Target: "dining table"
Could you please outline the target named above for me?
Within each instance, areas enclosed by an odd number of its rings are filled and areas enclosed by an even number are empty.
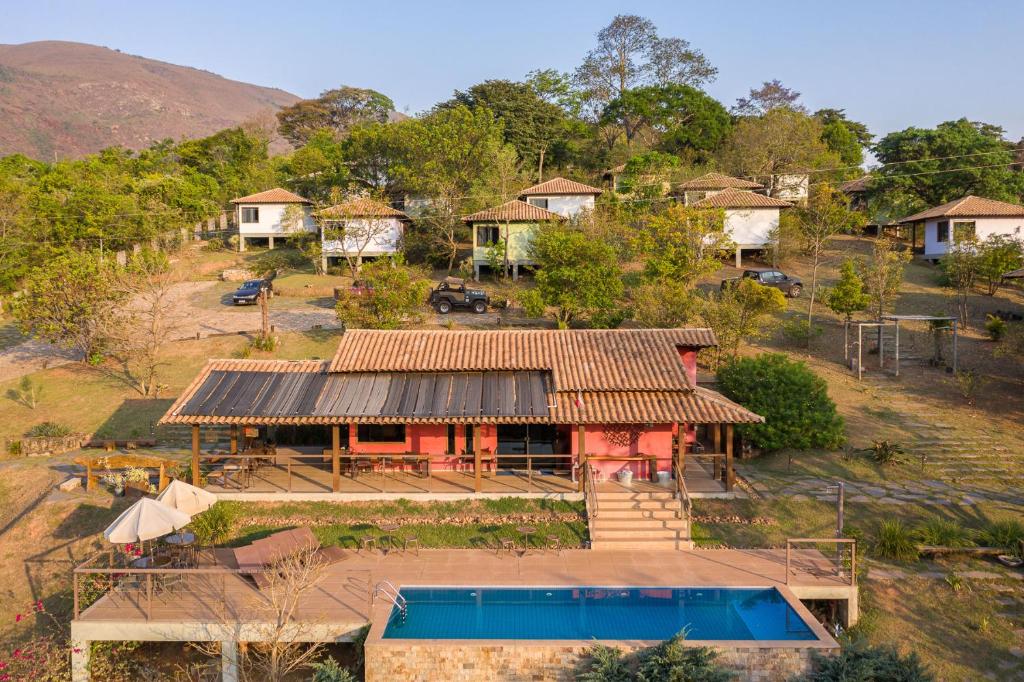
[[[400,524],[390,523],[384,523],[377,525],[383,533],[382,539],[382,550],[386,540],[387,552],[389,552],[394,549],[397,539],[397,537],[393,534],[401,528]]]
[[[196,537],[194,533],[185,531],[169,535],[163,538],[164,542],[171,545],[182,546],[188,546],[194,544],[196,541]]]

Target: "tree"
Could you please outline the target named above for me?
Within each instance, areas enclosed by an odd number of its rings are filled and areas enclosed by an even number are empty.
[[[721,252],[730,250],[732,243],[724,228],[724,211],[695,209],[674,203],[662,213],[651,216],[647,222],[638,232],[639,250],[645,257],[644,276],[649,281],[670,280],[679,284],[685,289],[692,288],[699,279],[718,270],[720,266],[718,257]]]
[[[756,338],[766,335],[768,327],[765,317],[783,311],[786,307],[786,297],[777,289],[763,286],[751,279],[742,279],[736,285],[719,292],[710,292],[701,298],[698,306],[699,316],[705,325],[713,330],[719,342],[714,360],[716,365],[721,363],[724,358],[736,356],[741,341],[745,338]]]
[[[893,646],[870,646],[862,641],[854,641],[843,646],[838,655],[826,655],[812,654],[812,670],[798,679],[798,682],[850,682],[854,680],[897,682],[933,682],[935,678],[931,671],[920,660],[916,651],[904,656]]]
[[[385,123],[395,106],[390,98],[373,90],[343,86],[338,88],[325,91],[316,99],[302,100],[277,112],[279,133],[297,147],[304,144],[319,131],[327,130],[342,138],[346,136],[350,129],[362,123],[373,122]]]
[[[87,251],[70,251],[57,256],[50,262],[31,271],[25,279],[23,295],[13,301],[12,312],[22,332],[35,338],[73,350],[85,361],[96,361],[103,348],[105,337],[115,306],[123,302],[123,295],[114,285],[114,272],[112,267],[100,262],[96,253]]]
[[[403,173],[409,160],[409,143],[407,133],[415,124],[414,120],[396,123],[368,123],[354,127],[341,145],[349,176],[359,188],[380,196],[393,197],[403,189]]]
[[[950,245],[948,253],[941,259],[940,264],[949,287],[954,290],[958,316],[961,324],[965,329],[970,324],[968,303],[970,294],[978,275],[979,267],[979,259],[975,240],[957,239]]]
[[[393,258],[382,257],[364,266],[361,272],[362,287],[358,290],[342,290],[336,305],[337,317],[347,325],[360,328],[383,329],[397,329],[409,324],[414,324],[423,318],[425,303],[429,292],[430,284],[419,271],[406,265],[400,255]]]
[[[215,180],[217,191],[215,197],[219,205],[223,205],[231,199],[273,186],[275,178],[268,154],[269,140],[239,127],[220,131],[206,138],[184,141],[175,149],[181,164]]]
[[[658,151],[651,151],[631,157],[624,166],[619,186],[619,191],[625,194],[630,194],[642,199],[653,199],[664,195],[669,184],[669,178],[672,172],[681,166],[681,160],[673,155]]]
[[[764,354],[751,358],[739,358],[718,369],[717,378],[720,389],[724,395],[765,418],[763,423],[737,425],[737,433],[768,452],[788,448],[799,449],[839,447],[845,440],[843,418],[837,414],[835,405],[828,395],[826,382],[807,367],[805,363],[791,360],[782,354]]]
[[[538,267],[536,275],[537,288],[545,304],[557,308],[556,318],[563,327],[576,319],[586,319],[594,326],[612,326],[624,288],[621,272],[613,249],[609,245],[591,240],[581,231],[560,225],[542,225],[535,232],[531,246],[531,258]]]
[[[775,184],[779,174],[806,172],[814,168],[835,167],[837,159],[822,141],[822,126],[820,122],[803,113],[786,108],[773,108],[762,116],[743,118],[736,123],[718,155],[721,166],[728,172],[739,177],[761,177],[772,195],[778,189]]]
[[[601,122],[606,125],[618,125],[622,127],[628,144],[632,142],[639,132],[649,129],[660,138],[660,146],[668,151],[677,152],[685,149],[697,153],[707,153],[717,148],[730,128],[731,119],[725,108],[716,100],[694,87],[678,84],[668,84],[639,87],[627,90],[610,101],[602,113]]]
[[[1024,193],[1024,174],[1014,169],[1015,154],[1013,145],[1003,139],[1003,129],[993,125],[962,120],[943,122],[933,129],[911,128],[885,135],[874,147],[875,156],[883,164],[876,172],[871,190],[873,194],[904,193],[913,198],[913,209],[919,209],[939,205],[971,194],[998,200],[1017,202]]]
[[[863,150],[871,145],[873,137],[864,124],[848,119],[843,109],[820,109],[813,114],[814,118],[823,124],[822,139],[829,150],[837,154],[843,166],[859,167],[863,162]],[[850,175],[860,172],[859,168],[850,168]]]
[[[632,319],[642,326],[650,328],[674,328],[684,326],[695,316],[698,299],[689,286],[670,280],[660,280],[631,288],[629,292]]]
[[[843,263],[840,269],[840,277],[835,286],[827,291],[823,297],[826,304],[834,313],[845,316],[846,321],[850,321],[854,312],[865,310],[870,303],[870,297],[864,289],[864,283],[857,271],[856,262],[851,258],[847,258]]]
[[[1018,238],[1004,235],[992,234],[977,244],[978,270],[978,277],[985,282],[987,295],[993,296],[1004,282],[1002,275],[1010,271],[1024,266],[1024,243]]]
[[[760,88],[751,88],[748,97],[738,99],[733,111],[738,116],[745,116],[756,117],[763,116],[769,112],[778,109],[787,109],[795,112],[806,113],[806,109],[797,103],[801,93],[784,86],[779,80],[765,81]]]
[[[304,145],[296,150],[283,164],[280,171],[287,179],[287,184],[303,197],[315,201],[324,201],[328,199],[332,188],[344,187],[349,182],[349,171],[343,143],[339,142],[331,131],[324,130],[315,132]]]
[[[800,237],[806,250],[812,258],[812,270],[811,287],[807,317],[808,330],[813,327],[813,316],[818,284],[818,272],[825,250],[832,239],[839,234],[850,233],[863,225],[864,221],[863,214],[850,210],[847,197],[829,184],[815,186],[806,206],[794,208],[794,213]]]
[[[863,266],[859,274],[865,283],[871,306],[878,320],[892,307],[902,282],[904,267],[912,258],[912,253],[901,248],[899,244],[890,239],[880,238],[874,242],[871,262]]]
[[[503,80],[488,80],[471,87],[466,91],[456,91],[452,101],[438,105],[443,108],[461,104],[469,108],[484,107],[491,110],[503,126],[504,141],[515,149],[520,158],[526,165],[538,168],[538,176],[542,174],[547,151],[561,138],[565,131],[564,124],[565,114],[559,106],[544,100],[530,84]]]

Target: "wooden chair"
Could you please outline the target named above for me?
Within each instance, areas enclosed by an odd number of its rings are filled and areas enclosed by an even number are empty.
[[[498,552],[502,551],[506,551],[510,554],[514,554],[517,550],[515,540],[511,538],[499,538],[499,547]]]
[[[359,551],[374,549],[377,547],[377,542],[375,536],[364,536],[359,539]]]
[[[557,554],[559,554],[562,548],[562,544],[561,539],[558,535],[550,534],[545,536],[545,545],[547,549],[552,549]]]
[[[353,477],[355,477],[361,472],[365,472],[369,473],[374,471],[374,464],[371,458],[367,457],[356,457],[352,463],[352,467]]]
[[[408,552],[410,548],[414,548],[416,556],[420,555],[419,554],[420,543],[419,538],[413,536],[403,539],[403,551]]]

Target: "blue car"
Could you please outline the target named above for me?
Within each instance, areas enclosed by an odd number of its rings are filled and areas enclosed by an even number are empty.
[[[256,304],[262,291],[266,290],[269,298],[272,294],[272,284],[270,280],[262,279],[244,281],[232,296],[232,300],[235,305],[243,305]]]

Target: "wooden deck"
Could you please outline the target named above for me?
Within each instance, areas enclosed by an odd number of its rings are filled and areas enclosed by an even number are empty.
[[[596,552],[587,550],[533,551],[524,556],[469,549],[465,550],[424,550],[420,552],[349,552],[347,559],[326,568],[322,582],[302,596],[296,615],[299,620],[337,626],[334,632],[348,632],[370,622],[370,589],[384,578],[399,586],[601,586],[776,587],[800,597],[800,589],[811,589],[818,598],[841,598],[857,591],[848,578],[835,575],[832,560],[816,550],[794,552],[794,571],[787,583],[785,550],[723,550]],[[217,625],[258,620],[267,613],[264,597],[251,579],[233,572],[190,575],[177,587],[154,596],[148,606],[146,589],[123,589],[106,594],[79,615],[74,627],[82,639],[120,638],[177,641],[168,624]],[[237,568],[230,550],[218,550],[219,563],[229,570]]]
[[[349,496],[398,495],[408,496],[457,495],[474,495],[474,475],[472,471],[437,471],[424,475],[408,471],[396,471],[361,473],[355,477],[347,469],[340,480],[340,491],[332,492],[332,473],[330,464],[296,459],[289,463],[287,458],[281,457],[276,464],[264,465],[254,472],[248,486],[243,489],[233,485],[208,484],[205,489],[221,496],[236,499],[251,497],[326,494]],[[578,495],[578,485],[568,473],[535,472],[503,470],[483,473],[480,492],[489,495]],[[714,479],[707,465],[689,462],[685,475],[688,490],[693,497],[726,495],[724,484]],[[599,484],[600,490],[665,490],[650,481],[635,479],[629,488],[611,479]]]

